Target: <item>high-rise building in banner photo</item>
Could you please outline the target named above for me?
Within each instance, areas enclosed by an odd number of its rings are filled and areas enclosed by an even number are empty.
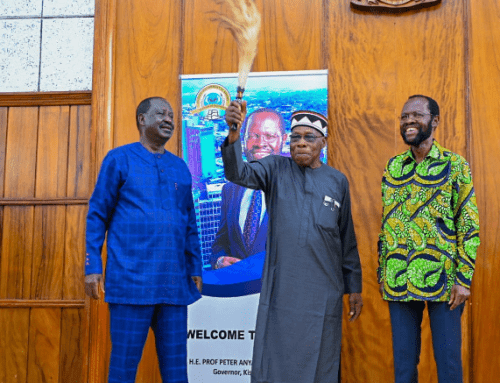
[[[191,172],[193,179],[193,192],[197,222],[200,238],[203,263],[205,268],[210,267],[211,246],[213,242],[219,225],[221,200],[221,189],[225,182],[222,168],[216,164],[221,161],[219,146],[216,141],[218,123],[195,115],[183,120],[183,146],[184,158]]]

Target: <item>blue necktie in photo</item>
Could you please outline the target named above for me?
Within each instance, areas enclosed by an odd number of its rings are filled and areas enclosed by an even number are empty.
[[[245,247],[248,254],[249,254],[252,248],[260,223],[260,219],[262,208],[262,192],[258,190],[253,192],[252,197],[244,225],[243,235],[245,243]]]

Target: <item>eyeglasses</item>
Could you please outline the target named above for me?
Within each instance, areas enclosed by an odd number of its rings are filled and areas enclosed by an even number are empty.
[[[247,138],[249,140],[259,140],[261,137],[264,141],[268,142],[277,140],[280,136],[276,135],[268,134],[264,134],[248,133]]]
[[[424,118],[424,116],[429,115],[433,115],[429,113],[411,112],[413,113],[406,113],[399,116],[400,121],[404,122],[408,120],[411,117],[416,120],[420,120]]]
[[[294,134],[290,135],[290,142],[299,142],[302,138],[306,141],[312,143],[316,141],[316,139],[320,138],[323,136],[318,136],[311,134],[307,134],[303,136],[297,134]]]

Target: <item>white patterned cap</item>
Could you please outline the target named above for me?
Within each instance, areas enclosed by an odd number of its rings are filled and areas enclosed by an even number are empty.
[[[291,117],[291,130],[298,126],[305,126],[313,128],[319,131],[323,136],[327,137],[327,129],[328,125],[327,120],[322,114],[312,111],[301,110],[293,113]]]

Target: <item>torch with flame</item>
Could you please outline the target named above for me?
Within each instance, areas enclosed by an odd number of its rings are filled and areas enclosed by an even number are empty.
[[[228,14],[224,15],[219,12],[213,12],[214,16],[212,21],[219,21],[221,25],[230,31],[237,43],[239,57],[238,72],[238,83],[236,100],[241,102],[249,73],[256,55],[261,23],[261,17],[253,0],[213,0],[220,5],[226,4],[228,9]],[[231,130],[237,130],[236,125],[232,125]]]

